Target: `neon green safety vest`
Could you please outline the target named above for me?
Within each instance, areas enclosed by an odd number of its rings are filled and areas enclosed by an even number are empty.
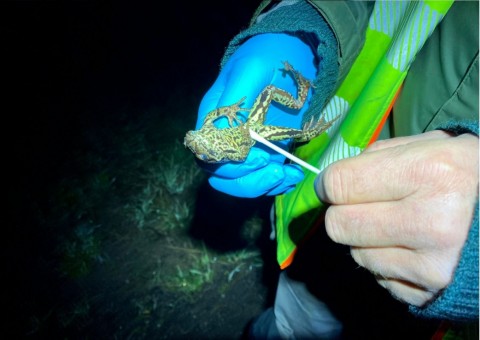
[[[365,43],[347,76],[334,96],[325,107],[324,112],[328,121],[340,114],[340,118],[327,132],[296,149],[296,155],[322,170],[335,161],[357,155],[376,139],[389,113],[409,68],[419,50],[448,11],[454,1],[377,1],[372,12],[367,30]],[[321,218],[325,209],[323,204],[319,201],[314,191],[315,173],[306,173],[303,181],[290,193],[276,197],[277,259],[282,269],[287,267],[292,261],[298,245],[307,235],[323,222]]]

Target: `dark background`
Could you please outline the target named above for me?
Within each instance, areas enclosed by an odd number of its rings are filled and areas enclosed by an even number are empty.
[[[91,1],[19,1],[0,3],[0,14],[2,57],[2,82],[6,88],[3,113],[7,149],[13,158],[8,167],[14,168],[13,174],[23,178],[33,176],[54,176],[50,159],[57,160],[67,156],[72,145],[78,142],[78,133],[90,126],[113,125],[124,119],[136,119],[137,112],[168,100],[173,95],[183,90],[185,98],[195,97],[198,103],[218,73],[220,59],[229,40],[247,24],[256,6],[257,1],[243,1],[234,7],[229,1],[163,1],[141,2]],[[194,112],[171,112],[172,115],[183,115],[194,125]]]

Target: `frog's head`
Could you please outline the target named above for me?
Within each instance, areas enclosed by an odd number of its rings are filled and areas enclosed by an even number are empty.
[[[203,133],[206,131],[200,130],[195,131],[188,131],[184,139],[184,145],[190,149],[198,159],[208,163],[216,163],[225,162],[229,160],[225,157],[225,153],[222,152],[221,143],[218,137],[213,132],[215,131],[209,131],[210,133]]]

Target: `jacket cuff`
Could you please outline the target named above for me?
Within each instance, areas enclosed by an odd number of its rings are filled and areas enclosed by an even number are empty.
[[[479,134],[479,124],[478,120],[459,120],[455,121],[450,121],[440,125],[435,130],[443,130],[452,133],[456,135],[462,135],[460,134],[470,133],[474,134],[478,136]]]

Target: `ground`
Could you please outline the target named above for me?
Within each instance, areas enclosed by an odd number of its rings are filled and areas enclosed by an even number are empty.
[[[263,264],[261,249],[271,251],[272,242],[268,238],[269,227],[265,222],[271,199],[244,200],[228,197],[211,189],[191,153],[176,140],[164,145],[160,151],[154,152],[160,142],[155,133],[161,124],[159,116],[149,112],[135,128],[122,126],[111,131],[86,131],[94,140],[64,166],[63,175],[35,200],[23,208],[29,217],[35,216],[37,231],[22,241],[35,240],[36,257],[25,257],[33,252],[16,254],[26,265],[18,267],[25,286],[17,300],[17,307],[24,318],[18,330],[29,336],[37,338],[109,338],[126,339],[239,338],[248,321],[266,306],[270,288],[274,287],[275,267],[268,269]],[[235,221],[230,220],[232,212],[237,214]]]

